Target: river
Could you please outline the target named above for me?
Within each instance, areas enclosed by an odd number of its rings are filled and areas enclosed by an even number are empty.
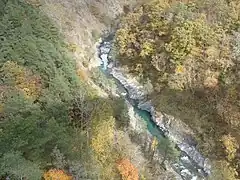
[[[120,82],[112,76],[110,72],[113,65],[109,65],[110,59],[111,61],[110,53],[112,46],[112,42],[113,36],[109,36],[111,37],[106,38],[101,42],[99,47],[98,48],[99,53],[99,57],[101,61],[101,69],[107,77],[112,79],[116,82],[117,86],[118,94],[124,98],[132,104],[134,108],[135,113],[139,115],[144,122],[145,122],[147,126],[147,130],[151,133],[151,135],[158,138],[158,139],[163,138],[164,138],[164,134],[163,130],[158,127],[154,122],[152,119],[151,115],[148,111],[142,110],[138,108],[138,101],[134,100],[129,97],[128,92]],[[180,175],[183,180],[202,180],[206,178],[206,174],[203,169],[196,164],[185,152],[181,152],[181,155],[179,156],[179,160],[173,163],[171,163],[171,167]],[[115,63],[118,61],[114,61]]]

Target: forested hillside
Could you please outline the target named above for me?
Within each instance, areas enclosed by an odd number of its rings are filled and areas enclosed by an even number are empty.
[[[43,167],[50,166],[56,161],[58,167],[64,168],[68,165],[74,168],[81,168],[80,159],[84,152],[90,152],[80,139],[87,136],[79,129],[83,128],[71,126],[71,124],[81,122],[74,122],[75,117],[70,114],[76,104],[74,100],[93,98],[90,93],[87,93],[87,87],[82,83],[77,75],[73,59],[68,52],[62,38],[57,29],[49,19],[38,10],[21,1],[14,0],[8,1],[1,1],[1,15],[0,20],[1,42],[0,46],[1,80],[1,117],[0,150],[1,154],[0,177],[7,175],[17,179],[25,177],[29,179],[40,179],[43,174]],[[67,158],[66,160],[61,153],[66,154]],[[81,147],[86,149],[79,153]],[[81,114],[86,114],[87,108]],[[99,100],[95,99],[96,103]],[[77,164],[74,164],[76,159]],[[68,164],[65,163],[69,160]]]
[[[122,111],[114,111],[115,104],[121,105],[123,101],[117,100],[103,99],[99,98],[94,90],[78,75],[75,61],[68,46],[54,23],[35,6],[20,0],[1,0],[0,3],[0,179],[3,178],[36,180],[41,178],[48,179],[100,179],[111,179],[115,177],[120,177],[116,165],[116,161],[121,159],[122,150],[118,153],[113,145],[113,135],[116,126],[122,127],[120,123],[115,123],[115,116],[121,121]],[[134,166],[127,160],[128,165]],[[129,156],[123,156],[127,159]],[[124,164],[125,160],[120,162]],[[136,169],[133,167],[132,172]]]
[[[163,0],[154,0],[136,9],[122,18],[119,29],[115,38],[117,56],[120,62],[128,67],[129,71],[144,80],[149,79],[155,88],[154,93],[150,94],[150,98],[158,110],[171,115],[182,120],[194,130],[200,151],[212,160],[218,170],[213,179],[227,179],[231,180],[239,178],[240,152],[239,148],[240,140],[240,46],[240,0],[183,0],[179,1]]]
[[[96,10],[90,3],[95,5],[101,1],[80,1],[75,4],[70,1],[63,1],[59,4],[55,1],[27,0],[0,0],[0,7],[0,179],[18,179],[34,180],[43,179],[47,180],[100,179],[106,180],[129,179],[133,180],[142,179],[154,179],[172,177],[172,173],[166,173],[163,167],[149,160],[153,158],[151,147],[145,147],[146,151],[144,154],[137,141],[133,142],[134,138],[138,140],[138,134],[128,128],[129,120],[126,107],[123,99],[101,94],[93,85],[92,76],[87,70],[89,61],[91,53],[95,47],[91,47],[99,36],[100,30],[90,33],[93,39],[79,42],[84,37],[89,37],[89,30],[94,27],[77,27],[78,22],[88,24],[83,20],[95,18],[87,17],[80,22],[78,14],[82,11],[86,13],[94,13],[101,21],[103,14],[96,13],[81,8],[87,4],[89,9]],[[95,81],[108,84],[108,80],[103,75],[99,78],[95,77]],[[89,49],[89,54],[82,55],[80,51],[81,45],[85,52]],[[164,160],[174,158],[164,151],[165,155]],[[86,34],[81,36],[77,33],[83,32],[87,29]],[[113,1],[107,1],[108,6]],[[65,10],[69,10],[68,17]]]
[[[0,179],[53,180],[93,179],[110,180],[140,180],[175,179],[176,174],[163,163],[177,162],[179,152],[168,138],[162,138],[159,142],[147,132],[144,123],[130,121],[140,121],[133,114],[130,119],[129,108],[124,100],[108,92],[115,84],[110,80],[99,69],[94,67],[98,66],[95,44],[104,29],[113,27],[117,24],[115,19],[122,11],[126,13],[121,19],[115,40],[116,57],[131,73],[145,81],[152,83],[154,90],[149,96],[157,110],[173,116],[185,122],[194,132],[200,152],[210,159],[213,164],[211,180],[234,180],[240,177],[240,60],[240,0],[155,0],[151,1],[141,0],[76,0],[0,0]],[[131,123],[141,123],[141,133],[130,126]],[[130,3],[137,2],[134,12]]]

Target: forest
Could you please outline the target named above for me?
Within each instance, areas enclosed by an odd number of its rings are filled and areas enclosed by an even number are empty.
[[[155,179],[158,175],[165,176],[161,166],[153,166],[150,161],[142,152],[140,147],[131,140],[139,135],[128,129],[129,119],[124,101],[120,98],[108,97],[102,98],[97,92],[86,80],[86,74],[78,67],[73,53],[76,47],[66,41],[55,22],[39,9],[40,1],[10,0],[0,0],[0,7],[0,179],[8,179],[17,180],[21,179],[32,180],[43,179],[47,180],[100,179],[106,180],[117,179],[129,180],[146,179]],[[164,161],[175,158],[175,150],[164,151]],[[173,145],[166,142],[161,145],[169,149]],[[97,77],[99,82],[108,82],[104,79]]]
[[[167,170],[165,163],[172,163],[178,161],[180,154],[174,143],[167,138],[157,139],[153,137],[148,140],[149,135],[144,123],[142,133],[130,128],[130,119],[124,98],[111,96],[100,96],[98,92],[92,85],[114,86],[114,82],[108,80],[98,68],[88,72],[79,68],[79,64],[87,64],[86,59],[76,59],[76,49],[82,48],[67,41],[65,30],[71,37],[71,22],[62,22],[61,29],[55,19],[65,20],[57,8],[51,11],[53,18],[42,9],[43,0],[0,0],[0,179],[23,180],[79,180],[138,180],[175,179],[176,174]],[[240,0],[154,0],[150,1],[140,0],[135,8],[129,5],[124,6],[124,12],[114,24],[117,30],[114,42],[114,56],[130,73],[144,81],[150,81],[155,89],[148,97],[159,111],[169,114],[185,122],[194,132],[194,137],[198,143],[197,147],[204,156],[209,158],[213,164],[211,180],[236,180],[240,178],[240,92]],[[104,24],[111,24],[111,19],[99,10],[95,3],[101,4],[101,0],[88,1],[92,4],[89,8],[93,15]],[[88,41],[96,41],[99,37],[99,30],[91,26],[93,38]],[[111,5],[112,0],[106,0],[106,7]],[[70,6],[71,2],[67,0],[63,2]],[[156,158],[158,151],[162,156]]]
[[[5,0],[0,2],[0,113],[0,175],[4,180],[7,176],[12,179],[24,179],[35,180],[40,179],[44,176],[45,179],[80,179],[95,179],[99,176],[108,179],[106,176],[114,176],[115,171],[111,172],[112,163],[115,159],[111,157],[113,152],[112,141],[115,124],[115,118],[123,112],[115,112],[112,107],[121,103],[120,99],[117,104],[114,100],[99,98],[93,89],[78,76],[76,64],[70,52],[68,44],[65,43],[63,38],[59,31],[52,21],[40,11],[26,2],[18,0]],[[131,162],[127,159],[118,163],[131,166]],[[116,158],[119,154],[115,154]]]
[[[141,78],[143,82],[149,80],[153,84],[154,92],[149,95],[150,98],[159,111],[169,114],[183,121],[194,130],[195,137],[198,143],[199,150],[215,164],[215,175],[212,179],[221,179],[230,180],[239,179],[240,171],[240,151],[239,147],[240,141],[240,67],[240,0],[183,0],[179,1],[175,0],[155,0],[146,3],[123,17],[116,34],[115,43],[116,56],[121,63],[127,67],[130,73]]]

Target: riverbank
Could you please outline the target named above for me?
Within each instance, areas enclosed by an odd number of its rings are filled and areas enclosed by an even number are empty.
[[[172,117],[155,111],[154,107],[150,104],[152,103],[146,99],[148,93],[145,87],[138,82],[136,78],[131,77],[122,67],[117,65],[116,61],[109,63],[109,55],[111,48],[111,41],[102,41],[98,47],[99,51],[99,56],[102,63],[101,67],[106,73],[111,74],[114,79],[117,80],[117,83],[124,88],[127,93],[123,94],[124,98],[128,99],[135,105],[135,113],[138,115],[142,113],[146,115],[141,119],[146,121],[147,125],[151,124],[157,128],[159,132],[163,135],[168,137],[177,144],[178,148],[182,151],[179,164],[176,163],[172,165],[176,172],[180,174],[182,178],[187,180],[200,178],[204,180],[204,176],[210,173],[211,166],[210,165],[209,160],[204,158],[197,150],[195,146],[195,142],[190,142],[191,138],[191,130],[184,124],[177,121]],[[156,136],[156,134],[152,134],[152,136]]]

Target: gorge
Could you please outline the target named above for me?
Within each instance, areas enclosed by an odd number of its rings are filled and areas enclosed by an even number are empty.
[[[240,176],[240,41],[240,0],[66,0],[0,0],[0,179],[25,180],[158,180],[239,180]]]
[[[116,59],[112,59],[110,55],[111,48],[113,44],[112,40],[113,36],[111,35],[110,37],[104,38],[98,47],[99,55],[101,62],[101,67],[102,71],[110,77],[108,78],[113,78],[118,85],[117,86],[121,86],[120,91],[120,96],[124,97],[134,108],[135,113],[142,118],[142,120],[146,122],[148,130],[153,137],[157,137],[157,139],[163,138],[167,136],[174,142],[181,151],[178,163],[176,162],[171,165],[175,171],[181,175],[182,179],[187,180],[204,179],[204,177],[210,174],[211,167],[208,159],[203,157],[197,150],[193,142],[190,142],[191,136],[186,134],[186,129],[181,125],[177,127],[173,127],[179,124],[174,124],[174,117],[157,112],[155,110],[150,101],[146,100],[147,93],[141,85],[137,81],[130,77],[126,75],[119,64]],[[126,91],[121,93],[122,89]]]

